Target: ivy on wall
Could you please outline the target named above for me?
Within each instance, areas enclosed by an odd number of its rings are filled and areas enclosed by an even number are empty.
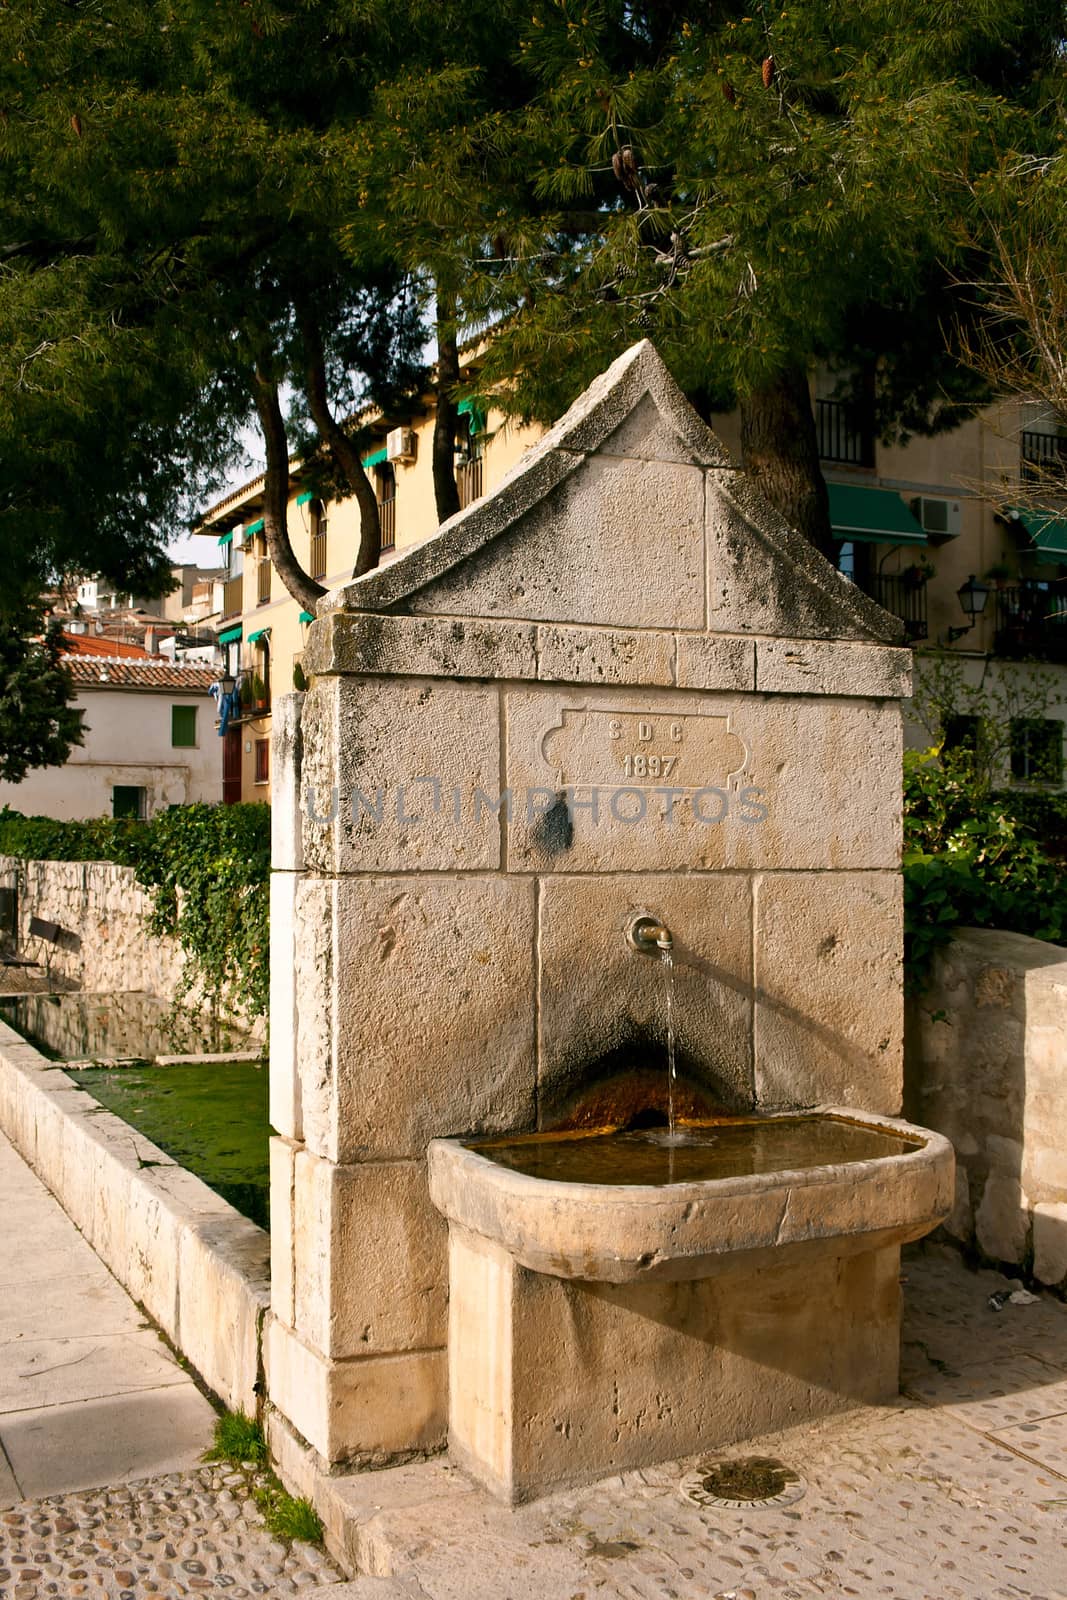
[[[270,808],[264,803],[217,806],[198,804],[169,807],[149,822],[103,819],[69,822],[0,810],[0,853],[27,859],[110,862],[133,867],[138,881],[152,896],[152,913],[147,934],[176,936],[187,958],[180,999],[199,988],[207,999],[251,1019],[267,1014],[269,994],[269,922]]]

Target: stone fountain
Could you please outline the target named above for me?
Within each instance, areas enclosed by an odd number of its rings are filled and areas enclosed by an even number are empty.
[[[900,1243],[933,1228],[951,1204],[952,1151],[939,1137],[901,1123],[900,701],[911,680],[900,628],[780,520],[688,405],[647,342],[621,356],[496,491],[380,571],[331,592],[320,604],[304,660],[312,688],[278,708],[272,897],[272,1309],[265,1347],[272,1438],[331,1467],[391,1461],[440,1448],[511,1500],[752,1435],[897,1390]],[[670,939],[677,1072],[671,1105],[687,1138],[719,1153],[705,1170],[665,1143],[673,1167],[638,1170],[634,1131],[612,1145],[610,1178],[587,1166],[608,1129],[653,1132],[668,1120],[666,985],[635,926]],[[639,1181],[619,1181],[619,1152]]]

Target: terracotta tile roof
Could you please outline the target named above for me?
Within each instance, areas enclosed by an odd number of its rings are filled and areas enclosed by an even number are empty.
[[[98,636],[71,634],[64,632],[62,636],[63,652],[65,656],[124,658],[146,660],[147,656],[143,646]]]
[[[176,666],[154,659],[132,660],[121,659],[83,658],[74,656],[67,659],[64,663],[70,671],[75,686],[99,686],[106,684],[113,688],[146,689],[166,689],[192,694],[204,694],[219,675],[215,668],[200,666]]]

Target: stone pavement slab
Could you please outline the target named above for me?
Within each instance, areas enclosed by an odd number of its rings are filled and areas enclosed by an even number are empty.
[[[32,1495],[120,1483],[133,1475],[194,1467],[212,1439],[214,1410],[41,1182],[5,1139],[0,1138],[0,1214],[3,1218],[0,1267],[0,1509]]]

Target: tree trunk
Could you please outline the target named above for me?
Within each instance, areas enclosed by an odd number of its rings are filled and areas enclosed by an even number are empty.
[[[374,487],[363,465],[359,452],[332,413],[328,402],[324,355],[318,327],[309,319],[303,320],[301,330],[307,358],[306,391],[310,414],[330,454],[356,499],[360,514],[360,542],[353,573],[355,579],[379,566],[381,552],[381,531],[379,506]]]
[[[776,380],[755,391],[740,403],[743,465],[775,508],[828,559],[835,562],[836,553],[829,515],[829,498],[820,467],[816,428],[805,368],[798,366],[788,367]]]
[[[325,593],[324,587],[308,576],[296,560],[288,534],[287,519],[289,490],[288,440],[275,382],[258,365],[253,376],[254,398],[265,442],[266,462],[263,522],[268,552],[273,565],[287,590],[303,609],[313,612],[317,599]]]
[[[454,296],[447,294],[437,285],[437,319],[438,365],[436,410],[433,441],[433,477],[437,516],[441,523],[460,510],[455,471],[455,439],[458,416],[457,403],[454,397],[460,376],[458,345],[455,326],[456,305]]]

